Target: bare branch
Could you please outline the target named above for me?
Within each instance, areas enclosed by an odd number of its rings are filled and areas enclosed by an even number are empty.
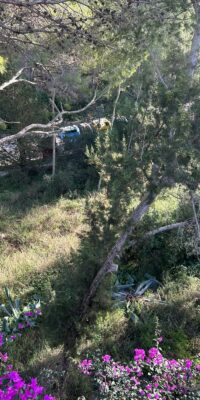
[[[0,4],[12,5],[22,7],[27,7],[41,5],[52,5],[63,4],[67,2],[67,0],[0,0]],[[85,1],[77,1],[78,4],[86,6],[88,5],[83,2]]]
[[[31,133],[31,131],[35,131],[34,130],[39,128],[44,129],[52,128],[53,127],[55,123],[53,122],[51,122],[47,124],[31,124],[27,126],[21,130],[17,133],[13,135],[10,135],[1,139],[0,140],[0,146],[10,141],[16,140],[24,137]],[[42,131],[40,131],[43,133],[46,133]]]
[[[169,89],[169,85],[168,85],[163,77],[158,65],[158,61],[156,57],[156,55],[154,51],[150,51],[150,53],[152,60],[154,64],[155,70],[160,81],[167,90]]]
[[[60,115],[62,116],[66,115],[70,115],[84,112],[85,111],[94,104],[97,100],[96,94],[96,90],[95,89],[95,93],[92,99],[87,105],[80,109],[71,111],[64,111],[60,112],[59,116]],[[99,95],[98,100],[100,97]]]
[[[0,146],[7,142],[19,139],[24,137],[30,134],[34,131],[38,129],[42,129],[47,130],[58,127],[63,121],[63,116],[65,115],[69,115],[81,113],[88,109],[91,106],[96,102],[96,90],[95,93],[91,101],[85,106],[80,109],[69,111],[61,111],[57,114],[53,120],[46,124],[31,124],[25,127],[17,133],[13,135],[8,136],[1,139],[0,140]],[[45,133],[45,131],[41,131],[41,133]]]
[[[116,114],[116,109],[119,99],[121,92],[121,85],[119,85],[116,98],[114,104],[113,112],[111,122],[111,130],[112,130],[114,122],[115,122]]]
[[[0,119],[0,125],[1,123],[10,124],[20,124],[20,122],[18,121],[8,121],[1,118]]]
[[[148,232],[147,232],[143,235],[141,239],[135,239],[130,242],[130,245],[133,246],[138,242],[138,241],[143,240],[149,237],[155,236],[155,235],[163,233],[171,230],[176,229],[182,228],[189,224],[189,221],[187,220],[185,221],[176,223],[163,226]]]
[[[31,85],[35,85],[37,83],[22,78],[18,79],[21,75],[23,72],[25,68],[21,68],[11,79],[5,82],[1,85],[0,86],[0,91],[2,91],[9,86],[16,83],[25,82],[31,84]]]

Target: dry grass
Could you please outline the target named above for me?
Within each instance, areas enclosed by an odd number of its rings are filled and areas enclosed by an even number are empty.
[[[1,246],[0,269],[0,286],[10,285],[17,280],[23,282],[23,276],[30,272],[39,272],[44,270],[55,263],[59,258],[63,258],[67,259],[72,251],[78,250],[81,238],[88,229],[85,219],[84,212],[84,200],[70,200],[62,198],[53,205],[36,206],[23,216],[14,220],[13,215],[7,215],[7,223],[2,224],[1,231]],[[6,217],[6,212],[3,216]]]

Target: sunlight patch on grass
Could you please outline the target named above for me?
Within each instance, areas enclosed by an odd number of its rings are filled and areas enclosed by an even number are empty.
[[[11,284],[16,280],[23,280],[23,276],[32,271],[37,272],[44,270],[53,265],[60,258],[68,259],[71,252],[78,250],[82,236],[88,229],[85,219],[84,212],[84,202],[81,200],[68,200],[61,198],[55,205],[46,205],[35,207],[24,216],[14,222],[11,215],[11,220],[8,219],[9,224],[4,224],[1,228],[1,238],[0,281],[1,286]]]

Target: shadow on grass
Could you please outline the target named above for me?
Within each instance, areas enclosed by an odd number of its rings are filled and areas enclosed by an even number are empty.
[[[85,327],[89,326],[95,320],[98,309],[107,309],[108,305],[107,301],[109,297],[108,292],[108,286],[103,287],[103,293],[101,287],[88,319],[83,322],[80,319],[80,311],[84,296],[90,285],[97,271],[100,267],[110,246],[110,242],[107,241],[108,232],[99,233],[95,228],[88,231],[81,240],[78,251],[72,251],[68,257],[61,257],[55,262],[43,271],[35,273],[28,273],[23,278],[24,283],[28,289],[28,295],[25,291],[23,301],[35,294],[39,295],[43,302],[43,314],[41,321],[37,329],[29,333],[25,334],[21,341],[13,345],[12,356],[17,366],[28,374],[36,371],[40,372],[43,366],[53,365],[53,370],[57,369],[56,361],[53,363],[52,355],[49,351],[45,356],[45,346],[49,347],[53,351],[64,344],[65,353],[72,357],[76,357],[77,345],[85,333]],[[64,389],[69,393],[66,398],[75,399],[82,394],[82,386],[87,386],[84,379],[82,383],[76,367],[70,362],[67,369],[71,384],[67,384],[68,389]],[[62,367],[65,368],[65,360],[62,353]],[[41,354],[44,353],[44,360],[41,362]],[[109,277],[106,284],[110,285]]]

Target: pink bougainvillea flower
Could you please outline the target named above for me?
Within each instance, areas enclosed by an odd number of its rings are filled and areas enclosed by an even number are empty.
[[[11,335],[9,338],[9,339],[12,343],[15,339],[16,341],[17,336],[15,335]]]
[[[17,371],[11,371],[10,373],[9,371],[8,377],[11,381],[16,382],[21,381],[19,380],[23,380],[22,379]]]
[[[110,362],[111,358],[111,356],[107,354],[106,353],[103,357],[102,355],[102,361],[106,363]]]
[[[23,380],[19,380],[19,381],[15,383],[14,388],[15,386],[15,389],[19,390],[23,389],[26,384],[25,383]]]
[[[143,349],[137,349],[137,347],[134,351],[135,355],[134,354],[134,359],[136,362],[140,360],[144,360],[145,358],[145,350]]]
[[[146,389],[149,390],[153,389],[152,388],[152,384],[148,384],[147,386],[146,384]]]
[[[42,386],[39,386],[36,378],[33,378],[32,377],[31,382],[28,386],[31,388],[34,393],[37,399],[37,396],[41,395],[43,393],[44,389]]]
[[[92,374],[91,373],[90,369],[92,365],[92,360],[90,359],[84,359],[84,361],[83,359],[81,363],[80,361],[79,367],[83,374],[88,375]]]
[[[18,329],[20,329],[20,330],[25,328],[24,324],[20,323],[18,325]]]
[[[139,393],[140,395],[144,396],[145,395],[145,391],[141,389],[140,388]]]
[[[150,348],[148,354],[151,359],[155,358],[156,356],[161,354],[159,350],[155,347],[151,347],[153,348]]]
[[[178,361],[174,359],[170,359],[172,360],[167,360],[167,367],[170,368],[178,368],[180,365]]]
[[[0,353],[0,357],[1,361],[6,362],[7,362],[8,358],[8,354],[6,353],[2,354],[4,353]]]
[[[30,317],[34,316],[34,313],[31,311],[26,311],[28,312],[24,312],[24,316]]]
[[[140,381],[134,376],[133,376],[129,379],[135,383],[135,385],[139,385],[140,383]]]
[[[163,358],[162,354],[158,354],[153,360],[154,365],[161,365],[163,362]]]
[[[192,366],[192,361],[188,359],[185,361],[185,364],[186,368],[190,369]]]
[[[92,360],[90,359],[86,359],[82,360],[82,362],[80,364],[81,367],[90,367],[92,364]]]
[[[196,368],[197,371],[200,371],[200,365],[197,365]]]
[[[127,366],[126,365],[125,370],[129,375],[132,371],[132,369]]]

